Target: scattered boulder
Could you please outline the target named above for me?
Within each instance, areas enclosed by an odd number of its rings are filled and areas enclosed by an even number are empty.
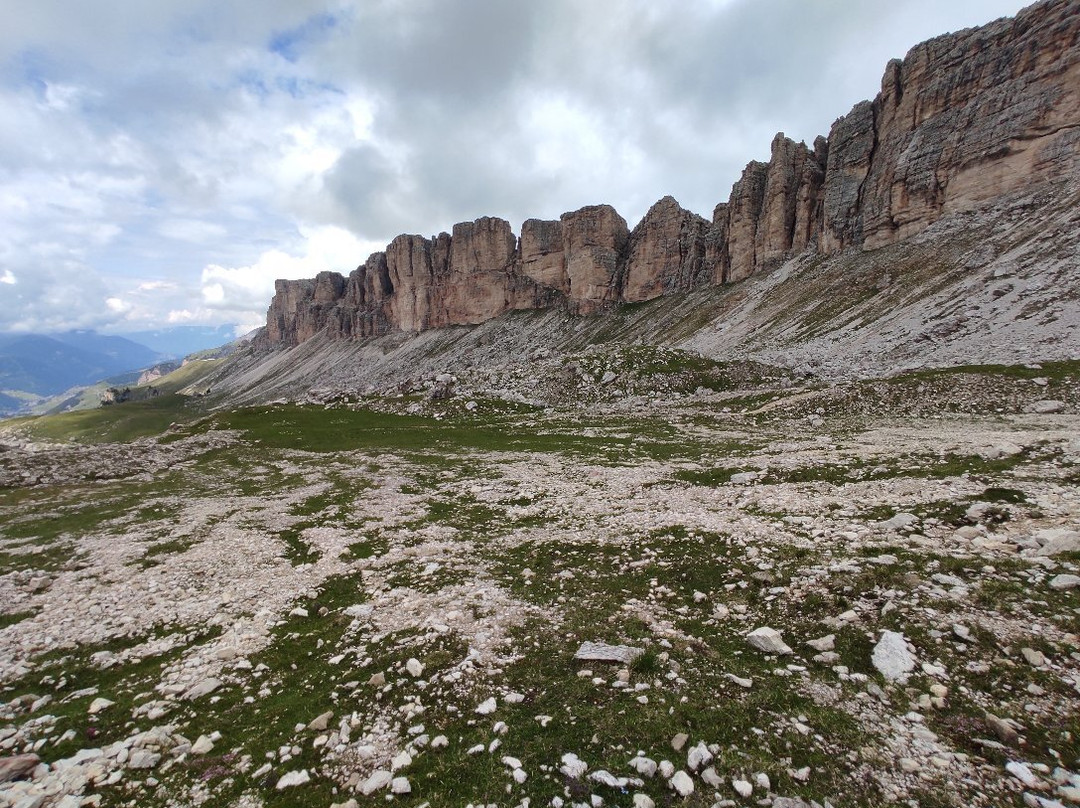
[[[191,747],[191,753],[197,755],[204,755],[213,750],[214,746],[213,742],[207,735],[201,735]]]
[[[613,662],[625,664],[630,664],[635,659],[644,653],[644,649],[621,645],[610,645],[603,643],[583,642],[574,655],[574,660],[585,661],[592,661]]]
[[[916,663],[915,657],[908,647],[907,642],[902,634],[888,630],[884,630],[872,653],[871,660],[875,668],[890,682],[906,681],[908,675],[915,669]]]
[[[213,678],[208,678],[193,686],[183,693],[182,698],[186,700],[195,700],[204,696],[208,695],[221,687],[222,683],[219,679]]]
[[[1052,556],[1068,552],[1080,552],[1080,531],[1063,528],[1053,528],[1040,531],[1034,537],[1041,547],[1038,553],[1048,556]]]
[[[145,749],[136,749],[130,753],[127,765],[129,769],[151,769],[157,766],[161,758],[161,754]]]
[[[578,758],[576,754],[572,753],[567,753],[562,756],[561,761],[560,771],[569,778],[574,780],[581,779],[586,774],[588,767],[586,763]]]
[[[287,788],[299,786],[309,783],[311,779],[307,769],[303,769],[298,771],[286,772],[277,782],[275,788],[280,791]]]
[[[1037,668],[1045,666],[1047,661],[1045,655],[1041,652],[1035,649],[1028,647],[1022,647],[1021,654],[1024,658],[1026,662],[1032,666]]]
[[[1080,585],[1080,576],[1063,573],[1056,576],[1049,581],[1049,588],[1060,591],[1065,591],[1075,589]]]
[[[360,786],[360,791],[362,795],[369,796],[376,792],[385,788],[390,785],[393,779],[392,772],[385,770],[375,770]]]
[[[27,778],[42,761],[37,754],[23,754],[5,758],[0,758],[0,783],[4,783]]]
[[[89,715],[96,715],[116,703],[104,697],[98,697],[93,700],[89,706],[88,711]]]
[[[985,720],[987,726],[1002,742],[1011,746],[1015,746],[1018,744],[1020,737],[1018,732],[1011,723],[992,714],[987,714]]]
[[[914,527],[919,521],[919,517],[914,514],[905,512],[899,512],[889,519],[878,522],[878,526],[884,530],[899,531]]]
[[[686,798],[693,794],[695,789],[694,783],[690,776],[683,770],[679,770],[673,775],[669,781],[670,787],[678,793],[682,797]]]
[[[793,653],[791,648],[784,642],[780,633],[771,627],[759,627],[746,636],[747,642],[753,647],[767,654],[782,655],[789,655]]]

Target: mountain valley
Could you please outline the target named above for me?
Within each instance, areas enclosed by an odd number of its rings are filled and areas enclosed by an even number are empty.
[[[487,216],[431,238],[402,234],[351,273],[279,282],[263,330],[224,353],[194,358],[105,407],[0,421],[0,808],[480,806],[541,807],[1067,806],[1080,804],[1080,3],[1044,0],[1009,19],[927,41],[887,67],[879,97],[858,105],[811,148],[777,135],[768,162],[752,163],[709,221],[663,198],[634,229],[603,204],[520,227]]]

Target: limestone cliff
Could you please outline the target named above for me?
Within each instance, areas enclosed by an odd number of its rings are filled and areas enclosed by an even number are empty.
[[[929,40],[887,66],[877,98],[859,103],[810,148],[779,134],[773,139],[769,162],[750,162],[726,202],[716,206],[711,222],[683,208],[670,196],[656,203],[632,232],[614,208],[601,204],[565,214],[558,221],[526,220],[519,240],[505,220],[487,217],[453,226],[453,234],[400,236],[346,277],[325,271],[312,280],[278,281],[261,342],[270,345],[296,345],[323,331],[336,338],[358,338],[484,322],[511,310],[560,306],[582,315],[622,302],[637,302],[711,283],[735,283],[807,250],[828,254],[851,248],[873,250],[914,236],[946,214],[981,206],[1004,194],[1080,173],[1080,0],[1043,0],[1011,18]]]
[[[655,203],[630,235],[630,248],[621,299],[627,302],[643,301],[674,291],[686,289],[713,282],[712,268],[706,258],[706,235],[710,225],[705,219],[680,207],[673,197],[668,196]]]

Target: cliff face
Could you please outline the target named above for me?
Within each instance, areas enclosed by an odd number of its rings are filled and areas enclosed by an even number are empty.
[[[583,315],[617,303],[642,301],[711,283],[734,283],[806,250],[829,254],[849,248],[876,249],[916,235],[945,214],[977,207],[1007,193],[1080,171],[1080,0],[1043,0],[1010,19],[929,40],[887,66],[878,97],[858,104],[810,148],[778,134],[773,140],[769,163],[751,162],[710,221],[681,208],[671,196],[657,202],[632,232],[614,209],[603,204],[564,214],[559,221],[526,220],[519,240],[505,220],[484,217],[432,238],[403,234],[345,278],[327,271],[310,280],[278,281],[261,342],[271,345],[295,345],[324,330],[333,337],[356,338],[484,322],[510,310],[559,306]]]
[[[680,207],[673,197],[668,196],[655,203],[629,237],[629,252],[621,299],[627,302],[645,301],[670,292],[711,283],[714,279],[713,267],[706,258],[706,235],[710,226],[707,220]]]

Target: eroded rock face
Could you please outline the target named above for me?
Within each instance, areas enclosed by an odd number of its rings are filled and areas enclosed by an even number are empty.
[[[435,241],[416,235],[401,235],[392,241],[385,252],[386,272],[393,295],[387,299],[389,320],[401,331],[419,331],[438,326],[438,317],[433,315],[433,307],[437,307],[439,289],[447,286],[449,270],[445,254],[436,256]]]
[[[861,213],[864,182],[869,172],[875,146],[876,135],[874,105],[865,101],[856,105],[851,112],[834,123],[828,139],[828,158],[825,175],[822,245],[825,252],[835,252],[846,246],[862,243],[862,217]]]
[[[516,251],[516,239],[508,222],[498,218],[484,217],[473,222],[454,224],[449,251],[449,282],[441,296],[441,309],[438,325],[465,324],[479,323],[497,316],[514,307],[510,287],[510,274]]]
[[[734,185],[729,203],[714,213],[714,226],[726,216],[718,249],[727,254],[713,259],[714,266],[721,263],[725,268],[720,278],[725,282],[737,282],[761,269],[773,267],[810,246],[817,244],[822,223],[824,186],[828,142],[819,136],[813,151],[778,132],[772,143],[769,163],[753,162],[746,167],[740,180]]]
[[[279,280],[275,282],[275,294],[268,313],[267,326],[267,336],[270,341],[288,344],[297,344],[310,338],[325,328],[328,324],[346,287],[345,279],[337,272],[321,272],[315,279],[293,280]]]
[[[673,197],[667,196],[653,205],[641,222],[630,235],[630,248],[621,300],[628,302],[644,301],[676,291],[684,290],[711,282],[713,273],[706,260],[706,234],[710,225],[705,219],[681,207]]]
[[[728,231],[727,248],[729,269],[724,278],[725,283],[742,280],[752,274],[756,266],[756,248],[758,221],[762,212],[768,172],[768,164],[755,161],[747,165],[739,181],[734,184],[727,208],[728,220]]]
[[[830,137],[826,186],[826,250],[855,245],[871,249],[913,236],[948,212],[967,209],[1052,176],[1076,172],[1080,161],[1080,7],[1076,0],[1048,0],[1025,9],[1017,17],[930,40],[912,48],[903,61],[893,60],[885,70],[881,91],[873,102],[863,102],[834,124]]]
[[[563,237],[562,221],[530,219],[523,222],[520,244],[521,271],[526,276],[541,286],[555,290],[565,295],[569,295],[569,281],[566,271]]]
[[[617,273],[628,246],[630,233],[626,222],[610,205],[587,206],[561,217],[566,274],[569,282],[569,297],[578,313],[586,314],[595,311],[606,303],[616,302],[619,298]]]
[[[875,101],[878,144],[868,177],[863,209],[864,247],[872,248],[900,240],[921,231],[945,212],[968,209],[1039,179],[1076,170],[1080,156],[1080,6],[1075,0],[1053,0],[1027,8],[1014,19],[930,40],[914,47],[902,62],[893,60],[885,71],[881,92]]]
[[[877,98],[857,104],[810,148],[778,134],[772,142],[769,162],[750,162],[725,203],[716,206],[711,223],[666,197],[655,204],[631,234],[624,219],[609,205],[590,206],[564,215],[558,221],[526,220],[518,241],[507,221],[490,217],[463,223],[436,237],[398,236],[383,253],[376,253],[348,277],[326,272],[311,280],[278,281],[260,342],[265,345],[296,345],[323,331],[332,338],[357,338],[482,322],[514,309],[560,306],[583,315],[620,302],[641,301],[705,284],[737,282],[807,250],[830,254],[848,248],[875,249],[915,235],[948,213],[975,208],[1005,194],[1080,171],[1080,0],[1043,0],[1010,19],[929,40],[887,66]]]

